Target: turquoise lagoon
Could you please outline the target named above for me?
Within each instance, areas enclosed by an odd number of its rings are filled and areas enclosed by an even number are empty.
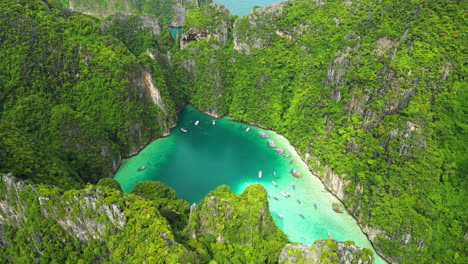
[[[272,131],[263,130],[257,127],[231,121],[227,118],[215,119],[202,113],[191,107],[187,107],[180,113],[178,126],[172,130],[170,136],[156,140],[143,149],[138,155],[124,161],[115,175],[115,179],[120,183],[124,192],[129,193],[135,184],[142,181],[161,181],[176,190],[178,197],[197,204],[208,192],[225,183],[236,193],[241,193],[248,184],[262,184],[271,196],[280,200],[269,198],[270,210],[275,222],[288,236],[291,241],[307,244],[311,244],[316,240],[332,237],[339,241],[354,240],[358,246],[372,248],[372,246],[353,218],[347,213],[340,214],[332,211],[332,203],[340,203],[338,199],[328,192],[320,180],[309,172],[307,166],[286,139]],[[292,156],[286,157],[277,153],[267,145],[268,139],[274,140],[277,146]],[[288,172],[292,167],[303,174],[303,178],[295,178]],[[271,136],[267,139],[263,139],[257,135],[258,130]],[[286,199],[280,192],[289,192],[291,197]],[[387,263],[378,257],[376,263]],[[146,170],[138,171],[140,166],[146,166]],[[279,218],[277,214],[283,215],[284,219]],[[180,128],[185,128],[188,132],[183,132]],[[262,170],[262,178],[257,177]],[[304,219],[298,215],[303,213]],[[276,187],[271,181],[277,182]],[[198,126],[194,124],[198,120]],[[294,190],[292,184],[296,185]]]
[[[250,13],[255,6],[264,6],[269,5],[280,2],[284,2],[280,0],[215,0],[214,2],[218,4],[221,4],[228,8],[231,14],[234,14],[242,17]]]

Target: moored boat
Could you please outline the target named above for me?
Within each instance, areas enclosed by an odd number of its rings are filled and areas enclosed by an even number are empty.
[[[216,120],[212,120],[212,125],[216,125]]]
[[[301,204],[301,200],[297,198],[296,197],[296,201],[300,204]]]
[[[288,195],[286,193],[282,192],[279,193],[282,195],[286,198],[288,198]]]
[[[288,154],[285,154],[282,156],[286,157],[290,157],[292,155]]]
[[[275,196],[271,197],[276,200],[280,200]]]
[[[293,169],[290,170],[290,173],[294,176],[298,178],[302,177],[302,174],[301,173],[297,171],[293,168]]]
[[[268,138],[269,136],[263,132],[262,131],[258,131],[260,132],[257,132],[257,136],[258,135],[263,138]]]
[[[294,183],[291,183],[293,189],[295,190],[296,187]]]
[[[276,171],[275,170],[273,174],[274,178],[280,178],[276,175]]]
[[[262,178],[262,171],[260,170],[258,174],[258,178]]]
[[[301,218],[305,218],[303,214],[302,213],[298,213],[298,214]]]
[[[186,133],[187,133],[187,130],[185,128],[181,128],[180,130]]]
[[[284,219],[284,216],[281,214],[277,214],[277,215],[279,218]]]
[[[199,120],[198,120],[194,123],[196,127],[197,125],[198,127],[199,121]]]
[[[277,152],[279,154],[283,154],[284,152],[285,151],[279,148],[275,148],[275,152]]]
[[[272,179],[272,183],[276,188],[278,184],[274,181]]]
[[[268,144],[269,147],[273,148],[277,147],[276,146],[273,140],[268,140],[267,144]]]
[[[142,166],[140,167],[136,170],[141,171],[147,168],[146,167],[146,166]]]
[[[248,132],[250,129],[250,127],[247,127],[245,131]]]

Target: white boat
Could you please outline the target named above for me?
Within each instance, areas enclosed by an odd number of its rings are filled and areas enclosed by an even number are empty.
[[[198,120],[194,123],[197,127],[199,123],[199,120]]]
[[[289,199],[290,195],[289,191],[286,191],[286,194]]]
[[[181,128],[181,131],[185,132],[186,134],[187,132],[187,130],[185,128]]]
[[[288,195],[286,193],[282,192],[279,193],[282,195],[286,198],[288,198]]]
[[[277,215],[279,218],[284,219],[284,216],[281,214],[277,214]]]
[[[262,171],[260,170],[258,174],[258,178],[262,178]]]
[[[250,129],[250,127],[247,127],[246,130],[247,133]]]
[[[279,185],[274,181],[272,179],[272,184],[275,186]]]
[[[278,178],[276,174],[276,171],[274,171],[273,175],[274,173],[274,178]]]
[[[212,124],[215,125],[216,124],[216,120],[212,120]]]

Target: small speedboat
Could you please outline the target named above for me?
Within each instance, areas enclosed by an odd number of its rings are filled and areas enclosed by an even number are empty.
[[[276,146],[273,140],[268,140],[267,143],[269,147],[273,148],[277,147]]]
[[[278,184],[274,181],[272,179],[272,183],[276,188]]]
[[[301,200],[297,198],[296,197],[296,201],[300,204],[301,204]]]
[[[290,173],[294,176],[298,178],[302,177],[302,174],[297,171],[293,168],[293,169],[290,170]]]
[[[284,152],[285,151],[279,148],[275,148],[275,152],[277,152],[279,154],[283,154]]]
[[[276,171],[275,170],[273,174],[274,178],[280,178],[276,175]]]
[[[258,178],[262,178],[262,171],[260,170],[258,174]]]
[[[290,195],[289,191],[286,191],[287,198],[291,197],[290,196]]]
[[[285,154],[282,156],[286,157],[290,157],[292,155],[288,154]]]
[[[245,131],[247,132],[250,131],[250,127],[247,127]]]
[[[277,214],[277,215],[279,218],[284,219],[284,216],[281,214]]]
[[[279,200],[278,197],[274,196],[272,198],[276,200]]]
[[[216,125],[216,120],[212,120],[212,125]]]
[[[305,218],[303,214],[302,213],[298,213],[298,214],[301,218]]]
[[[198,120],[194,123],[196,127],[197,125],[198,127],[199,121],[199,120]]]
[[[261,131],[257,132],[257,134],[258,135],[263,138],[265,138],[263,139],[270,137],[268,135]]]
[[[146,166],[142,166],[140,167],[136,170],[141,171],[147,168],[146,167]]]
[[[185,128],[181,128],[180,130],[186,133],[187,133],[187,130]]]
[[[282,192],[279,193],[282,195],[286,198],[288,198],[288,195],[286,193]]]
[[[296,187],[294,183],[291,183],[293,189],[295,190]]]
[[[314,208],[317,209],[317,205],[318,204],[314,203]]]

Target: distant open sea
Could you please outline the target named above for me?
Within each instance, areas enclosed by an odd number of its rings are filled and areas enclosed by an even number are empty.
[[[282,2],[284,1],[276,0],[215,0],[214,2],[218,4],[221,4],[225,6],[230,10],[231,14],[234,14],[240,16],[244,16],[250,13],[252,10],[254,6],[263,6],[270,5],[274,3]]]

